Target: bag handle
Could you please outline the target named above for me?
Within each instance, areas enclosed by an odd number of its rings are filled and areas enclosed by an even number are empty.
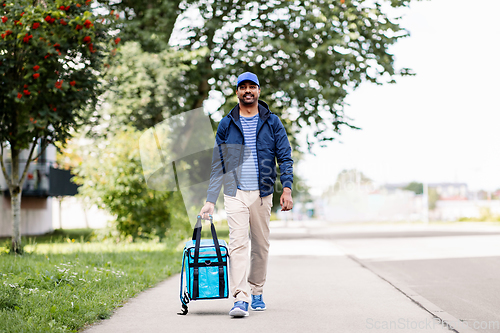
[[[199,214],[197,217],[197,222],[194,229],[193,234],[192,240],[195,241],[194,263],[193,282],[193,295],[195,299],[199,296],[198,281],[199,249],[200,251],[201,235],[202,226],[201,222],[202,218]],[[209,214],[209,218],[211,225],[211,233],[219,264],[223,263],[222,256],[219,244],[215,227],[213,223],[213,217]],[[221,297],[224,293],[223,276],[223,266],[219,265],[219,293]]]
[[[194,229],[192,238],[195,242],[195,251],[194,255],[195,263],[198,263],[199,251],[201,240],[201,234],[202,226],[201,222],[202,218],[199,214],[197,217],[197,222]],[[219,263],[222,263],[222,256],[216,230],[213,221],[213,217],[209,214],[209,218],[211,225],[211,232],[214,245]]]

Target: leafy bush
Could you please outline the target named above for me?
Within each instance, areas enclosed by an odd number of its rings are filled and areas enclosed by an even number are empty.
[[[170,234],[176,234],[187,235],[190,227],[180,192],[161,192],[148,189],[143,175],[138,142],[142,133],[130,127],[126,127],[107,137],[105,141],[90,145],[81,148],[81,155],[85,157],[81,164],[75,170],[77,177],[73,178],[75,182],[82,185],[79,189],[80,195],[89,198],[89,201],[108,211],[116,217],[116,228],[124,238],[128,236],[151,239],[157,237],[162,239]]]

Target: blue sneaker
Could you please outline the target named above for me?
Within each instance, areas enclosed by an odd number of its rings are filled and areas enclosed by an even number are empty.
[[[262,311],[266,310],[266,306],[262,299],[262,294],[260,295],[251,295],[252,298],[251,309],[255,311]]]
[[[248,308],[248,303],[243,301],[237,301],[236,303],[235,301],[233,308],[230,310],[229,315],[233,317],[245,317],[249,315]]]

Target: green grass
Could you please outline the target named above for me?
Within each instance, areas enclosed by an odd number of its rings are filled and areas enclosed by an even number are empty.
[[[17,256],[8,254],[10,238],[0,239],[0,332],[76,332],[101,319],[108,318],[116,308],[122,306],[126,300],[161,281],[180,270],[182,250],[185,241],[169,240],[163,242],[155,241],[148,241],[132,243],[124,241],[116,242],[118,238],[112,236],[112,232],[104,230],[80,229],[56,230],[49,234],[33,237],[23,237],[25,255]],[[229,240],[229,231],[226,221],[215,223],[219,239]],[[210,228],[207,223],[203,228],[202,238],[211,238]]]
[[[0,332],[74,332],[100,319],[108,318],[116,307],[122,306],[127,299],[167,278],[170,274],[179,272],[182,246],[175,242],[168,243],[155,241],[132,243],[123,242],[117,243],[110,240],[92,241],[92,231],[59,231],[53,234],[25,240],[25,254],[21,256],[7,255],[9,240],[0,241]]]

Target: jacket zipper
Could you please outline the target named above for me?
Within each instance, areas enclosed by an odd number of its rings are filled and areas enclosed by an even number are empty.
[[[261,199],[261,207],[262,205],[262,198],[260,189],[261,185],[260,167],[259,162],[259,157],[257,144],[258,142],[258,135],[260,131],[264,125],[264,121],[256,134],[256,151],[258,166],[258,181],[259,191],[259,195]],[[266,120],[267,122],[267,119]]]
[[[244,134],[242,130],[237,124],[233,117],[231,115],[231,118],[237,128],[239,129],[242,136],[243,142],[243,146],[245,146],[245,141]],[[242,153],[240,153],[239,159],[238,166],[241,166],[242,162]],[[239,182],[239,177],[240,179],[241,174],[239,174],[237,179],[235,181]],[[239,184],[236,184],[236,191],[237,189]],[[244,149],[243,147],[243,151],[244,153]],[[241,168],[239,168],[240,170],[241,172]]]

